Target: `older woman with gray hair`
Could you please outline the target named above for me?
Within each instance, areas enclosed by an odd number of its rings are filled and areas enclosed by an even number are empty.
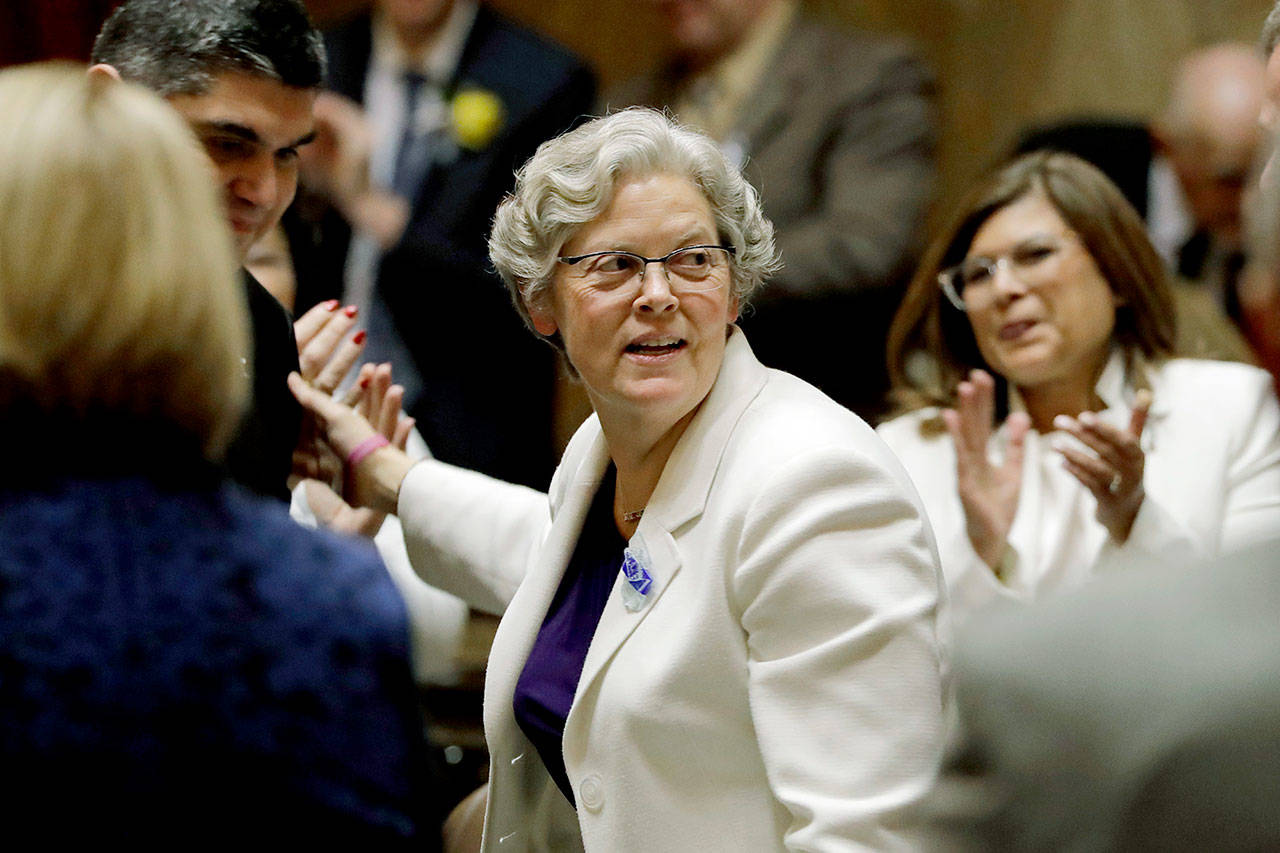
[[[595,409],[570,442],[547,495],[429,460],[413,464],[352,412],[292,377],[295,394],[318,416],[334,449],[349,460],[348,493],[358,502],[400,514],[412,563],[429,581],[503,617],[492,648],[485,691],[485,728],[492,761],[484,849],[627,850],[893,849],[909,843],[892,815],[926,786],[938,756],[944,706],[936,626],[940,576],[932,533],[902,467],[864,422],[799,379],[760,365],[734,321],[752,293],[778,264],[773,238],[755,192],[710,140],[650,110],[634,109],[593,121],[543,145],[519,173],[515,192],[497,210],[490,253],[527,325],[563,352]]]

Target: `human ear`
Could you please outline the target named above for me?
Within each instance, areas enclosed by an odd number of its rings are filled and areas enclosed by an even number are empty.
[[[98,63],[89,67],[86,73],[92,78],[97,77],[113,79],[117,81],[123,80],[117,68],[107,63]]]
[[[536,332],[543,337],[550,337],[558,331],[558,325],[555,319],[555,314],[551,304],[551,299],[548,293],[544,292],[531,297],[522,295],[533,326]]]

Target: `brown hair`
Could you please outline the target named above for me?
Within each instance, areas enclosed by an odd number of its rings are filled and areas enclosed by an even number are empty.
[[[1131,375],[1139,359],[1158,360],[1171,355],[1175,339],[1175,318],[1172,294],[1164,265],[1150,242],[1141,218],[1110,180],[1094,166],[1073,155],[1054,152],[1036,152],[1022,156],[999,169],[964,200],[951,222],[926,252],[889,330],[887,350],[892,402],[896,414],[928,406],[952,406],[958,384],[974,368],[994,372],[981,356],[967,316],[949,304],[936,281],[940,272],[964,259],[978,230],[993,214],[1033,192],[1041,192],[1079,238],[1113,291],[1120,299],[1113,336],[1125,353]],[[924,372],[907,366],[920,353],[932,362]]]

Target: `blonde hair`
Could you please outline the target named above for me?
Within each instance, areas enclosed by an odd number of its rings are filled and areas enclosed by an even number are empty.
[[[249,389],[242,358],[249,350],[247,316],[232,247],[206,157],[181,119],[164,102],[138,86],[86,74],[82,66],[45,63],[0,71],[0,314],[0,410],[30,406],[47,413],[108,413],[170,424],[196,440],[210,460],[219,458],[243,411]]]

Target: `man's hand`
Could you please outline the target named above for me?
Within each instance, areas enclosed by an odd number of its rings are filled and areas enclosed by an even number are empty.
[[[341,209],[346,209],[350,203],[369,189],[369,162],[372,146],[372,133],[361,107],[352,100],[332,92],[320,92],[316,99],[314,109],[316,138],[300,151],[300,178],[309,189],[327,197]]]
[[[328,199],[354,229],[372,237],[384,250],[392,247],[400,238],[408,222],[410,212],[408,201],[384,189],[370,185],[369,162],[372,149],[372,131],[360,106],[349,99],[331,92],[321,92],[315,102],[316,139],[301,150],[300,176],[305,186]]]

